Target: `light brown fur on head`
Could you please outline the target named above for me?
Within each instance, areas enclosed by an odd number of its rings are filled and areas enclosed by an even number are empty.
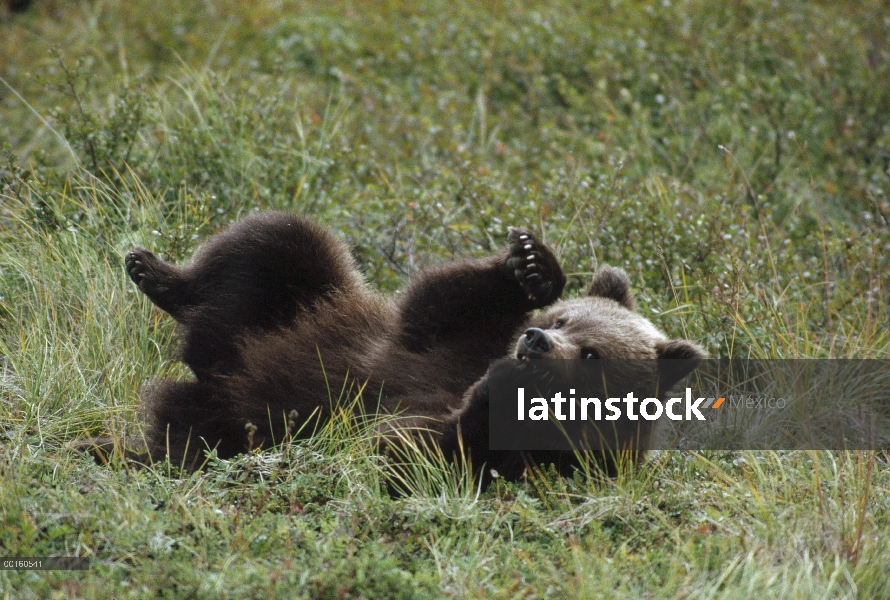
[[[683,340],[670,340],[647,319],[636,312],[628,278],[622,270],[604,266],[596,274],[588,296],[560,302],[528,320],[524,331],[518,336],[513,347],[513,358],[578,359],[613,359],[704,358],[704,353],[696,344]]]

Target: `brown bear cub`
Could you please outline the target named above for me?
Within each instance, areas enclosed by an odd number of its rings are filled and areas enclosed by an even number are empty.
[[[552,453],[488,452],[485,377],[491,360],[506,356],[532,358],[650,358],[663,367],[662,387],[666,389],[694,367],[694,362],[663,359],[699,359],[704,353],[690,341],[670,341],[635,310],[628,280],[623,271],[606,267],[597,272],[588,297],[557,302],[567,280],[552,252],[526,229],[512,228],[508,248],[491,257],[451,262],[419,273],[396,298],[384,297],[368,288],[347,247],[330,230],[295,214],[263,213],[248,217],[208,240],[187,267],[176,267],[137,247],[125,259],[128,275],[156,306],[169,313],[184,329],[182,357],[197,377],[190,381],[164,381],[149,387],[144,401],[148,419],[147,440],[150,456],[194,468],[201,464],[208,448],[227,459],[252,447],[268,447],[286,437],[289,419],[324,419],[337,402],[350,401],[341,391],[363,389],[364,404],[376,411],[404,415],[398,423],[428,428],[448,458],[461,447],[471,453],[474,466],[516,478],[530,461],[561,461]],[[540,315],[532,312],[553,305]],[[313,429],[296,427],[305,435]],[[248,434],[248,422],[257,428]]]

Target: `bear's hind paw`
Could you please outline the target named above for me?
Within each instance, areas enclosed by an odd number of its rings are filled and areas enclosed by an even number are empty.
[[[141,248],[136,248],[125,255],[125,266],[130,279],[136,284],[140,291],[150,298],[158,307],[172,314],[176,313],[183,303],[182,292],[182,280],[176,268],[160,259],[148,250]]]

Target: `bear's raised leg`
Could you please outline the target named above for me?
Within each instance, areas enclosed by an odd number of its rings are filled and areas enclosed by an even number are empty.
[[[437,347],[453,346],[463,352],[472,352],[484,361],[503,355],[512,336],[531,311],[551,304],[558,299],[567,281],[553,253],[526,229],[511,228],[508,250],[489,258],[456,262],[433,268],[416,276],[405,292],[400,302],[400,342],[409,350],[421,352]]]
[[[125,261],[129,276],[152,302],[187,328],[182,358],[201,380],[238,370],[240,364],[237,346],[240,337],[249,332],[274,330],[292,323],[301,311],[310,307],[321,298],[332,293],[363,293],[364,283],[346,246],[329,230],[297,215],[278,213],[262,213],[245,219],[209,239],[199,250],[190,266],[177,267],[161,260],[148,251],[138,248],[127,254]]]
[[[163,261],[147,250],[142,248],[137,248],[127,253],[125,257],[125,266],[130,277],[140,290],[157,306],[178,320],[181,314],[181,309],[191,304],[188,294],[189,289],[181,269]]]

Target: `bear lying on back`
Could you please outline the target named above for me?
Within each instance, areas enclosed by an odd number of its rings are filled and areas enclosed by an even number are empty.
[[[515,478],[529,461],[560,462],[561,456],[487,451],[488,417],[484,383],[489,361],[506,356],[532,358],[651,358],[654,365],[685,365],[680,368],[661,368],[660,388],[666,390],[694,367],[694,361],[664,361],[672,358],[697,359],[704,355],[696,345],[682,340],[671,341],[635,311],[627,277],[620,269],[604,268],[597,273],[587,297],[557,302],[567,280],[552,252],[526,229],[511,228],[508,248],[491,257],[447,263],[418,273],[397,298],[389,298],[369,289],[345,245],[326,228],[295,214],[261,213],[247,218],[208,240],[188,267],[174,267],[139,247],[126,255],[126,269],[140,290],[184,327],[182,357],[197,377],[190,381],[165,381],[149,387],[144,399],[148,419],[147,440],[150,456],[194,468],[203,462],[205,450],[215,448],[220,458],[232,457],[252,447],[267,447],[285,438],[288,415],[326,419],[341,390],[364,388],[366,403],[409,418],[398,423],[428,428],[448,457],[462,446],[470,452],[476,469],[485,464]],[[257,428],[249,437],[245,427],[250,422]],[[544,314],[532,315],[533,311],[552,305]]]

